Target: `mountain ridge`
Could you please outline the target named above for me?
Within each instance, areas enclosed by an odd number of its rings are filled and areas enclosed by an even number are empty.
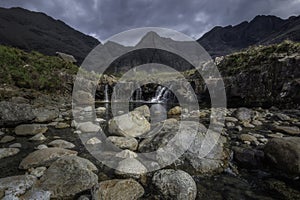
[[[0,8],[0,44],[19,48],[28,51],[38,51],[47,55],[54,55],[58,52],[62,52],[73,55],[77,59],[79,64],[80,64],[89,52],[100,43],[98,40],[90,36],[86,35],[71,27],[61,20],[57,20],[41,12],[30,11],[19,7],[15,7],[13,8]]]
[[[212,57],[222,56],[230,54],[247,48],[254,45],[267,45],[272,44],[279,43],[285,40],[300,41],[300,16],[292,16],[287,19],[282,19],[276,16],[268,15],[257,15],[253,20],[241,22],[241,23],[234,26],[231,25],[223,27],[219,26],[214,27],[212,30],[206,33],[200,38],[197,41],[209,52]]]

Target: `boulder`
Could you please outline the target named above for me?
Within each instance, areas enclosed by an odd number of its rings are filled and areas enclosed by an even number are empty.
[[[0,148],[0,159],[3,159],[4,158],[13,156],[19,153],[21,151],[17,148]]]
[[[138,141],[134,138],[121,137],[115,136],[111,136],[107,138],[107,140],[113,143],[113,144],[119,148],[124,149],[128,149],[134,151],[137,149],[138,145]]]
[[[8,177],[0,179],[0,198],[10,200],[19,199],[18,197],[22,195],[28,190],[36,183],[37,179],[35,176],[29,175],[19,175],[21,176],[16,176]]]
[[[71,149],[75,147],[76,146],[72,143],[64,140],[58,139],[59,140],[55,140],[49,143],[48,146],[53,147],[68,149]]]
[[[80,91],[76,91],[73,95],[73,97],[74,101],[82,105],[91,105],[93,104],[95,100],[93,96],[90,92],[86,92],[82,90],[78,90]]]
[[[167,170],[161,170],[155,173],[152,179],[153,183],[162,195],[164,199],[185,200],[196,200],[197,190],[196,184],[192,177],[187,173],[181,170],[165,169]]]
[[[37,109],[34,109],[33,112],[35,116],[35,120],[33,120],[37,123],[43,123],[52,121],[57,118],[59,114],[58,110],[52,110],[41,108]]]
[[[140,114],[139,112],[134,111],[120,116],[115,117],[109,121],[109,133],[117,135],[127,137],[138,137],[150,131],[150,124],[145,117]]]
[[[45,133],[48,129],[46,126],[38,124],[23,124],[25,125],[20,125],[15,128],[15,134],[21,136],[31,136],[39,134],[41,134]]]
[[[96,188],[93,193],[93,199],[110,200],[136,200],[143,196],[144,192],[144,188],[136,181],[132,179],[125,179],[121,180],[119,179],[115,179],[113,180],[109,180],[101,182],[100,182]]]
[[[264,149],[265,155],[271,167],[282,170],[287,173],[292,174],[300,174],[300,138],[296,137],[287,137],[283,138],[276,138],[269,140]]]
[[[116,171],[115,173],[119,175],[124,175],[122,176],[128,177],[139,178],[141,174],[144,174],[148,172],[147,168],[139,161],[137,159],[133,158],[125,158],[124,160],[120,161],[116,169]]]
[[[263,151],[249,148],[235,147],[233,149],[234,154],[234,159],[237,163],[243,167],[248,168],[257,168],[262,167],[262,165],[264,157],[264,153]]]
[[[3,144],[11,142],[15,140],[15,137],[11,136],[4,136],[0,141],[1,144]]]
[[[168,115],[180,115],[182,112],[182,108],[179,106],[177,106],[169,110]]]
[[[19,166],[20,169],[28,169],[34,167],[39,167],[43,166],[47,167],[49,166],[55,161],[59,158],[60,158],[67,155],[77,155],[77,153],[78,152],[60,148],[46,148],[44,149],[38,150],[31,153],[26,157],[22,160]]]
[[[42,133],[40,133],[34,136],[29,139],[31,141],[43,141],[47,139]]]
[[[197,122],[189,121],[184,121],[184,123],[180,124],[182,131],[181,135],[182,135],[180,142],[191,145],[184,152],[181,144],[177,145],[176,141],[171,145],[169,145],[168,151],[174,153],[166,155],[158,153],[158,157],[157,158],[160,165],[166,165],[168,160],[173,157],[175,158],[179,155],[182,162],[178,165],[188,166],[189,169],[193,169],[193,171],[198,173],[209,174],[217,172],[221,172],[225,169],[228,162],[229,157],[227,149],[223,146],[225,146],[226,139],[218,134],[214,132],[210,133],[212,140],[217,140],[215,145],[207,155],[202,155],[201,147],[206,135],[207,130],[205,126]],[[139,147],[139,152],[152,152],[157,150],[157,149],[165,147],[178,132],[179,128],[179,122],[175,119],[168,119],[161,123],[163,127],[160,127],[159,131],[152,135],[151,135],[140,142]],[[196,127],[198,130],[194,140],[190,141],[191,137],[186,137],[195,133]],[[203,147],[203,149],[209,148],[210,146],[206,147]],[[180,156],[180,154],[183,150],[183,155]]]
[[[77,193],[90,189],[98,183],[98,176],[93,172],[97,170],[96,166],[86,159],[75,156],[65,156],[57,160],[52,163],[40,180],[39,188],[43,190],[51,192],[51,198],[56,198],[61,199],[70,198],[74,197]]]
[[[238,120],[243,121],[251,121],[252,117],[254,116],[254,112],[251,110],[247,108],[239,108],[233,113],[233,117],[234,115]]]
[[[100,126],[97,125],[92,123],[93,122],[85,122],[83,123],[79,123],[77,126],[78,129],[83,132],[97,132],[101,129]]]
[[[281,131],[288,134],[293,135],[300,135],[300,128],[295,126],[275,126],[275,128],[277,131]]]
[[[15,126],[20,124],[23,123],[31,122],[35,117],[31,106],[27,104],[19,104],[3,101],[1,102],[0,103],[0,127],[5,126]]]
[[[149,107],[147,105],[143,105],[145,106],[138,107],[133,110],[137,112],[138,112],[148,120],[150,119],[151,115]]]

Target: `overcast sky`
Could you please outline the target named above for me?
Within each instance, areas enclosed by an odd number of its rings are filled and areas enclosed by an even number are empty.
[[[22,7],[27,9],[46,13],[56,19],[60,19],[77,30],[96,37],[102,41],[117,33],[134,28],[143,27],[161,27],[173,29],[184,33],[196,39],[215,26],[219,25],[224,26],[232,24],[235,25],[243,21],[252,19],[257,15],[275,15],[284,18],[294,15],[300,15],[300,0],[0,0],[0,7]]]

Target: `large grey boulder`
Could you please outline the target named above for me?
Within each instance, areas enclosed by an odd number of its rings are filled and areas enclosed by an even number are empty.
[[[0,198],[8,200],[19,199],[18,197],[24,194],[28,190],[36,183],[37,179],[35,176],[29,175],[22,175],[18,176],[8,177],[0,179]]]
[[[3,101],[1,102],[0,103],[0,127],[3,126],[14,126],[22,123],[26,123],[32,121],[35,117],[33,113],[32,107],[28,104],[19,104]]]
[[[116,179],[112,180],[109,180],[101,182],[99,184],[95,189],[93,193],[93,199],[98,200],[136,200],[143,196],[144,192],[144,188],[136,181],[132,179]]]
[[[139,143],[139,152],[152,152],[160,148],[163,148],[169,145],[168,150],[168,154],[160,153],[159,152],[157,158],[160,165],[166,165],[169,159],[178,157],[177,159],[183,161],[177,164],[179,165],[188,166],[189,169],[193,169],[195,173],[209,174],[222,172],[226,167],[229,157],[227,149],[225,147],[226,139],[218,134],[220,133],[212,132],[208,133],[210,137],[208,139],[208,145],[202,145],[206,138],[207,130],[205,126],[197,122],[189,121],[185,121],[181,124],[175,119],[168,119],[161,123],[162,125],[158,132],[151,134]],[[178,141],[170,142],[178,133],[180,125],[182,131]],[[184,150],[180,143],[190,145]],[[215,146],[212,146],[212,142],[214,142]],[[196,133],[195,130],[199,130]]]
[[[98,176],[93,172],[97,171],[97,167],[92,163],[86,159],[75,156],[65,156],[52,163],[40,180],[39,188],[43,190],[51,192],[51,198],[59,198],[61,199],[74,197],[78,193],[90,189],[98,183]]]
[[[161,194],[163,195],[164,199],[185,200],[192,200],[196,199],[197,191],[196,183],[195,182],[191,176],[187,173],[181,170],[165,169],[167,170],[161,170],[155,173],[152,179],[153,184],[154,184]]]
[[[265,155],[270,164],[271,167],[282,170],[287,173],[294,174],[300,174],[300,138],[298,137],[286,137],[284,138],[276,138],[269,140],[264,149]]]
[[[77,153],[78,152],[60,148],[46,148],[44,149],[38,150],[31,153],[26,157],[22,160],[19,166],[20,169],[27,169],[35,167],[48,166],[49,166],[55,161],[59,158],[60,158],[67,155],[77,155]]]
[[[138,137],[150,131],[150,124],[144,116],[139,113],[141,112],[133,111],[123,115],[115,117],[109,121],[109,133],[117,135],[127,137]]]
[[[31,136],[39,134],[43,134],[44,133],[48,130],[47,126],[39,124],[22,124],[24,125],[20,125],[15,128],[15,134],[21,136]]]

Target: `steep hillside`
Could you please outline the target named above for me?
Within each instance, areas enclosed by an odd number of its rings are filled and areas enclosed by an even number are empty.
[[[0,45],[0,86],[9,86],[51,92],[63,92],[67,90],[71,90],[72,88],[73,75],[75,75],[78,69],[77,66],[70,63],[64,61],[58,57],[54,56],[46,56],[38,52],[31,52],[29,53],[16,48],[13,48]]]
[[[56,52],[62,52],[73,55],[77,59],[80,64],[86,56],[93,48],[99,44],[99,41],[92,37],[83,34],[75,30],[60,20],[56,20],[42,13],[33,12],[20,8],[12,8],[10,9],[0,8],[0,44],[19,48],[28,51],[34,50],[47,55],[55,55]]]
[[[197,41],[209,52],[211,56],[215,57],[229,54],[250,47],[248,46],[263,44],[265,45],[279,43],[287,39],[294,41],[300,41],[300,16],[296,17],[291,17],[285,20],[274,16],[257,16],[250,22],[242,22],[241,24],[234,26],[220,27],[216,27],[211,30]]]

